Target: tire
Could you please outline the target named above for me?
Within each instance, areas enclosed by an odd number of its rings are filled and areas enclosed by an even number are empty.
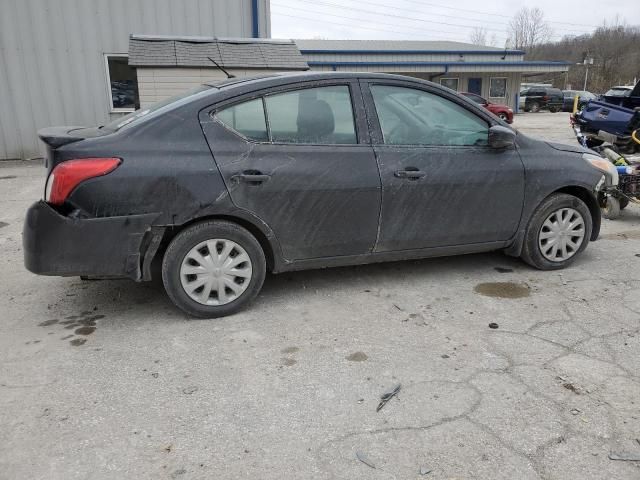
[[[629,200],[628,199],[623,197],[619,199],[620,206],[620,210],[624,210],[628,205],[629,204]]]
[[[552,113],[556,113],[560,110],[556,107],[550,107],[549,110]]]
[[[498,117],[502,120],[506,122],[508,121],[508,117],[507,114],[501,112],[501,113],[498,114]]]
[[[169,297],[176,306],[189,315],[201,318],[212,318],[230,315],[239,311],[257,296],[263,284],[266,272],[266,261],[262,247],[253,235],[243,227],[228,221],[210,220],[193,225],[180,232],[170,243],[164,255],[162,266],[162,276],[165,289]],[[212,264],[210,248],[217,248],[216,259]],[[204,273],[190,274],[185,271],[197,271],[202,269]],[[203,285],[197,288],[186,290],[189,285]],[[236,265],[223,266],[233,262],[236,258]],[[224,293],[220,294],[220,287]]]
[[[608,196],[606,200],[606,204],[602,211],[603,216],[609,220],[613,220],[619,217],[622,209],[620,199],[610,196]]]
[[[592,218],[588,207],[582,200],[572,195],[557,193],[551,195],[541,202],[530,218],[525,235],[521,258],[530,265],[541,270],[555,270],[567,267],[582,253],[589,243],[592,231]],[[572,216],[568,217],[571,222],[579,216],[582,220],[583,236],[576,249],[567,244],[565,251],[571,255],[566,258],[558,258],[553,260],[547,257],[554,248],[549,249],[546,254],[542,252],[543,244],[548,245],[550,240],[544,239],[549,232],[546,222],[553,218],[552,215],[562,215],[563,211]],[[569,236],[572,242],[577,243],[577,236]],[[575,217],[569,212],[575,212]],[[561,257],[563,252],[558,252]],[[562,234],[560,238],[565,238]]]
[[[540,104],[536,102],[534,102],[530,104],[529,110],[534,113],[538,113],[540,110]]]

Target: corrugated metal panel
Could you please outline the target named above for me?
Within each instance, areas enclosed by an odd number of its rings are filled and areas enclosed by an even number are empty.
[[[117,116],[110,111],[104,53],[127,53],[130,34],[238,37],[250,37],[252,32],[251,0],[55,0],[0,0],[0,158],[26,158],[40,155],[41,148],[36,136],[37,129],[52,125],[89,125],[102,124]],[[263,36],[270,33],[269,18],[263,14],[268,12],[269,0],[260,0],[260,31]]]

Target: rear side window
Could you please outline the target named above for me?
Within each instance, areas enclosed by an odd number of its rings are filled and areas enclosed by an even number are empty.
[[[304,144],[356,144],[357,142],[349,86],[332,86],[304,89],[265,97],[265,101],[272,142]]]
[[[251,101],[241,103],[224,109],[216,113],[216,118],[227,127],[237,132],[246,138],[257,141],[269,141],[262,99],[260,98]]]

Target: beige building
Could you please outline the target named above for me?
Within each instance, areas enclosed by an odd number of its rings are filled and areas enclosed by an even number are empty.
[[[309,70],[308,66],[295,43],[290,40],[207,38],[203,37],[171,37],[131,35],[129,47],[129,66],[137,71],[137,84],[140,107],[144,107],[205,83],[228,78],[223,70],[237,77],[255,76],[273,73]]]

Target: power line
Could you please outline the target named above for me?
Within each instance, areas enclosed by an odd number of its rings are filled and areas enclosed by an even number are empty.
[[[361,29],[377,31],[388,33],[394,33],[404,35],[406,35],[406,32],[401,32],[396,30],[380,29],[380,28],[361,26],[359,25],[357,28]],[[309,17],[306,17],[288,14],[277,12],[277,15],[287,17],[305,20],[316,20]],[[322,22],[331,24],[336,25],[354,28],[354,23],[342,23],[325,20]],[[462,41],[459,39],[453,40],[455,39],[448,38],[447,40],[456,41]],[[425,38],[420,38],[418,39],[425,40]],[[438,39],[442,39],[442,37],[438,37]],[[417,37],[413,37],[417,39]]]
[[[403,0],[409,3],[426,6],[431,6],[446,9],[465,12],[466,13],[473,13],[493,16],[511,19],[512,17],[510,16],[496,13],[479,11],[460,8],[446,6],[444,5],[425,2],[418,0]],[[579,26],[591,28],[597,28],[600,26],[596,25],[580,24],[576,23],[562,22],[550,20],[545,20],[550,23],[575,26]]]
[[[333,7],[337,7],[346,10],[354,11],[360,14],[366,14],[373,15],[396,18],[404,20],[442,25],[451,26],[461,28],[474,29],[479,27],[477,25],[473,25],[445,22],[404,16],[386,12],[374,11],[370,11],[321,0],[298,0],[298,2],[310,3],[315,6],[319,5]],[[485,31],[498,33],[507,36],[509,32],[506,30],[499,30],[495,28],[482,27]],[[387,8],[389,6],[369,1],[368,1],[367,5],[378,6]],[[403,9],[399,7],[394,7],[394,10],[403,10],[415,13],[411,10]],[[554,34],[553,37],[562,37],[558,34]]]
[[[357,18],[341,15],[299,8],[277,3],[275,2],[271,2],[271,6],[276,6],[293,10],[301,11],[305,13],[309,13],[322,15],[351,20],[362,21],[362,18]],[[425,32],[424,28],[407,26],[402,27],[410,29],[423,33]],[[386,25],[395,27],[399,26],[397,24],[387,23],[376,20],[376,24],[381,25]],[[429,29],[429,33],[430,32],[442,33],[449,34],[453,33],[450,31]],[[403,33],[401,32],[395,32],[398,33]]]
[[[355,8],[320,0],[296,0],[299,2],[310,3],[314,5],[321,5],[334,7],[338,7],[344,10],[349,10],[354,11],[360,14],[364,14],[375,15],[400,19],[405,20],[442,25],[466,28],[477,28],[477,26],[435,21],[436,20],[431,20],[415,18],[389,13],[366,11],[359,8]],[[486,28],[485,30],[501,33],[505,33],[506,31]],[[370,2],[368,2],[368,5],[381,5]],[[316,14],[320,12],[312,12]]]

